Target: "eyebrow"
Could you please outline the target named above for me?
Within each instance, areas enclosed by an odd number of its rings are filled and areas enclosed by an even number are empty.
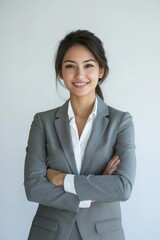
[[[92,61],[95,62],[97,61],[93,59],[89,59],[84,61],[82,62],[84,63]],[[71,60],[66,60],[62,63],[70,62],[73,63],[77,63],[75,61]]]

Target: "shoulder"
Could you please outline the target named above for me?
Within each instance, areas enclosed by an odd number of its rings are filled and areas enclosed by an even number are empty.
[[[56,116],[56,114],[58,111],[60,107],[55,107],[57,108],[47,110],[45,111],[39,112],[35,114],[38,115],[42,118],[48,118]]]
[[[68,99],[63,105],[56,107],[56,108],[41,112],[35,114],[38,115],[42,118],[44,119],[47,118],[57,118],[62,115],[62,116],[66,114],[68,110]]]
[[[126,112],[115,108],[109,105],[101,99],[98,97],[97,96],[98,101],[98,105],[99,113],[101,113],[110,118],[118,118],[118,119],[123,117],[124,116],[131,116],[129,112]]]
[[[119,110],[110,106],[108,106],[109,110],[109,115],[108,117],[110,121],[110,123],[112,127],[114,126],[118,127],[118,128],[120,132],[126,130],[124,131],[129,131],[131,135],[131,132],[133,137],[134,133],[134,125],[132,115],[128,112]]]
[[[49,125],[53,123],[57,112],[59,108],[59,107],[52,109],[41,112],[38,112],[34,115],[32,123],[32,127],[35,126],[44,127],[42,126],[47,126],[49,123]]]
[[[56,119],[60,117],[65,118],[66,118],[68,109],[68,101],[66,101],[62,106],[56,107],[56,108],[41,112],[36,113],[34,117],[34,120],[38,121],[44,124],[46,124],[53,123]]]
[[[33,122],[35,123],[39,123],[41,125],[46,125],[51,124],[55,121],[58,110],[59,112],[60,107],[56,107],[56,108],[40,112],[38,112],[34,115],[34,119]]]
[[[108,106],[109,111],[109,115],[112,117],[116,117],[114,116],[119,117],[120,117],[120,118],[124,116],[131,116],[131,114],[127,111],[128,112],[124,111],[111,107],[112,106]]]
[[[129,124],[133,125],[132,116],[129,112],[119,110],[110,106],[108,106],[109,112],[109,117],[110,121],[118,124],[119,126],[128,124],[131,125]]]
[[[57,111],[58,111],[59,107],[52,109],[41,112],[37,112],[34,116],[34,120],[37,121],[44,122],[49,121],[53,121],[55,119]]]

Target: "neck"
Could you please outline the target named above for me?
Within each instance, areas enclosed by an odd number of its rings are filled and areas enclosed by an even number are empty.
[[[83,118],[88,118],[88,117],[91,113],[92,112],[95,101],[96,96],[94,94],[94,96],[90,98],[82,97],[77,97],[71,96],[70,99],[74,114],[75,114],[75,116]]]

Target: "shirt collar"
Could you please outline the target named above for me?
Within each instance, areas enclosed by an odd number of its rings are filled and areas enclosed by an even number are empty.
[[[97,98],[96,96],[95,102],[91,113],[89,116],[89,119],[94,119],[96,117],[97,113],[97,107],[98,103]],[[68,113],[69,121],[71,121],[74,117],[75,119],[75,117],[71,104],[70,100],[69,99],[68,108]]]

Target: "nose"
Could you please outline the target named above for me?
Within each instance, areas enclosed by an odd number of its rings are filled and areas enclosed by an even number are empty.
[[[83,68],[81,67],[77,67],[75,72],[75,76],[78,78],[81,78],[84,74]]]

